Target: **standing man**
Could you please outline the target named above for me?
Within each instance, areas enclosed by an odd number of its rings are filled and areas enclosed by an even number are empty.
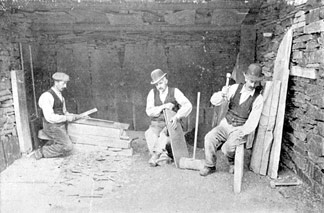
[[[236,146],[246,142],[248,135],[256,129],[260,118],[263,106],[263,97],[261,94],[261,88],[260,83],[263,77],[261,68],[259,64],[254,63],[248,66],[248,70],[243,74],[245,79],[245,84],[236,84],[229,86],[224,86],[221,91],[213,94],[210,100],[213,105],[217,106],[221,104],[225,101],[229,100],[229,108],[225,116],[221,121],[219,125],[212,129],[205,137],[205,166],[200,172],[200,176],[205,176],[215,171],[216,169],[216,152],[219,147],[222,146],[222,151],[227,158],[230,166],[229,173],[234,174],[234,161]]]
[[[73,146],[71,141],[67,133],[66,122],[71,122],[77,119],[79,119],[79,115],[75,115],[67,112],[64,98],[61,93],[67,86],[67,82],[69,81],[69,77],[67,74],[60,72],[55,72],[52,77],[54,81],[54,85],[47,91],[43,93],[40,97],[38,102],[39,106],[42,110],[43,118],[43,130],[47,136],[53,139],[49,141],[43,146],[39,149],[35,151],[35,158],[38,159],[45,157],[46,158],[57,157],[68,154],[72,151]]]
[[[167,152],[167,146],[170,142],[163,112],[164,109],[168,109],[172,110],[176,112],[175,116],[170,119],[172,129],[177,127],[177,122],[182,118],[187,117],[190,113],[192,109],[192,105],[190,102],[179,89],[175,88],[168,87],[168,79],[166,78],[167,74],[160,69],[156,69],[151,72],[151,77],[152,79],[151,84],[157,88],[151,89],[147,97],[147,102],[146,111],[147,115],[151,118],[151,124],[145,134],[146,139],[148,148],[152,156],[149,161],[150,166],[155,167],[160,160],[170,159],[171,151]]]

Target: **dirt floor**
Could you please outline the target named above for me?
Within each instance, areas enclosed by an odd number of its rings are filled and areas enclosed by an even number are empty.
[[[147,150],[143,132],[129,132],[129,136],[136,138],[133,142],[134,153],[132,157],[118,156],[113,156],[102,148],[92,146],[76,145],[74,154],[65,158],[43,159],[37,161],[32,158],[25,157],[18,160],[11,166],[1,173],[0,213],[25,212],[41,213],[50,212],[147,212],[153,213],[158,212],[252,212],[322,212],[324,206],[322,201],[311,193],[309,188],[304,184],[297,186],[271,188],[269,184],[270,178],[257,175],[246,168],[243,179],[242,190],[240,194],[233,194],[233,176],[227,172],[228,166],[223,155],[219,152],[217,168],[217,172],[207,177],[201,177],[197,171],[177,169],[174,164],[161,166],[153,168],[148,166],[149,155]],[[298,179],[290,171],[280,171],[280,178]],[[197,158],[203,158],[203,149],[198,149]],[[191,152],[192,147],[188,146]]]

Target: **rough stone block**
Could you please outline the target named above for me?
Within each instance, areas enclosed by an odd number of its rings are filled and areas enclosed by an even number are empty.
[[[307,136],[306,133],[302,132],[294,131],[293,133],[295,137],[299,139],[301,141],[305,141]]]
[[[317,79],[317,72],[315,68],[305,68],[298,66],[292,66],[290,73],[291,76],[297,76],[305,78],[316,79]]]
[[[322,181],[323,180],[324,172],[324,171],[323,171],[318,167],[320,166],[315,165],[314,168],[314,180],[318,183],[322,185],[324,184]]]
[[[320,7],[319,15],[320,19],[324,19],[324,7],[322,7],[321,9]]]
[[[313,96],[311,99],[311,103],[320,108],[324,108],[324,96]]]
[[[296,12],[295,17],[299,17],[305,15],[305,11],[299,10],[301,11]]]
[[[299,22],[292,25],[291,28],[294,29],[302,28],[303,30],[303,28],[306,24],[305,25],[305,21],[301,21],[303,22]]]
[[[292,48],[293,50],[298,49],[305,49],[306,48],[306,44],[303,42],[297,42],[293,44]]]
[[[314,168],[315,164],[310,160],[308,158],[306,165],[306,171],[305,169],[306,174],[309,178],[313,179],[314,173]]]
[[[303,57],[303,51],[299,51],[295,50],[297,51],[293,51],[293,59],[302,59]]]
[[[319,14],[320,10],[319,8],[315,8],[317,9],[310,10],[308,14],[306,14],[306,24],[307,24],[318,21],[320,19]]]
[[[324,137],[324,122],[317,122],[317,127],[318,133],[320,136]]]
[[[195,22],[195,10],[184,10],[182,11],[181,11],[165,15],[164,18],[166,22],[172,25],[193,25]]]
[[[310,63],[324,63],[324,49],[319,49],[319,50],[312,52],[308,53],[310,54],[305,54],[305,55],[307,58],[307,62]],[[305,46],[306,48],[306,45]]]
[[[320,135],[310,134],[310,137],[307,139],[308,151],[313,153],[315,156],[319,157],[323,155],[323,149],[324,137],[318,136]]]
[[[144,23],[142,18],[142,14],[138,13],[139,14],[133,13],[135,14],[106,14],[107,18],[108,18],[111,25],[143,25]]]
[[[304,27],[304,32],[307,34],[316,33],[324,31],[324,20],[318,20],[320,21],[313,22],[309,24]]]
[[[293,23],[305,22],[306,18],[305,14],[303,14],[299,16],[294,18]]]
[[[300,36],[294,39],[293,42],[294,43],[303,42],[313,39],[313,35],[304,35]]]
[[[320,121],[324,121],[324,110],[319,110],[321,109],[317,110],[314,112],[314,116],[316,119],[314,120]]]
[[[313,96],[323,94],[323,92],[324,92],[322,88],[316,85],[311,84],[307,84],[306,87],[307,88],[303,88],[306,90],[304,90],[306,95],[311,96]]]

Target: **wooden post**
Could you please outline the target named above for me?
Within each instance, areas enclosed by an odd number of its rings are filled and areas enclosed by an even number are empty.
[[[235,156],[234,174],[234,193],[240,193],[241,191],[242,180],[243,176],[244,166],[244,144],[240,144],[240,145],[236,147]]]
[[[11,73],[12,92],[13,94],[14,106],[16,121],[16,127],[17,129],[20,148],[21,153],[28,153],[32,151],[32,143],[29,123],[29,119],[27,107],[26,93],[25,88],[25,83],[24,74],[23,70],[12,70]]]

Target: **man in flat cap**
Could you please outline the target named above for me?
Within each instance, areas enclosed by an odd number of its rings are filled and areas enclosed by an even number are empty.
[[[236,147],[241,144],[247,142],[247,136],[256,129],[260,118],[263,106],[263,97],[261,93],[261,88],[260,83],[263,78],[261,67],[259,64],[254,63],[249,65],[247,72],[243,73],[245,80],[245,84],[234,84],[230,86],[224,86],[222,90],[213,94],[210,100],[213,105],[217,106],[221,104],[225,101],[229,101],[229,108],[224,118],[220,121],[219,125],[212,129],[205,137],[205,167],[200,171],[200,175],[203,176],[210,174],[216,170],[216,152],[219,147],[221,147],[222,151],[227,158],[229,163],[229,173],[234,173],[234,160]]]
[[[79,115],[72,114],[67,112],[64,98],[61,92],[67,87],[67,83],[69,80],[69,76],[62,72],[55,72],[52,77],[54,81],[54,85],[47,91],[43,93],[40,97],[38,102],[39,106],[42,110],[43,120],[43,129],[44,133],[52,139],[46,143],[43,147],[35,151],[35,156],[37,160],[43,157],[47,158],[63,156],[69,154],[72,150],[73,146],[71,141],[67,133],[66,126],[66,122],[71,122],[77,119],[79,119]]]
[[[151,123],[148,130],[145,132],[145,136],[150,154],[152,155],[149,161],[150,166],[154,167],[157,166],[159,161],[167,160],[167,161],[171,160],[172,155],[170,146],[170,142],[167,131],[165,120],[163,113],[163,109],[168,109],[172,110],[176,112],[175,116],[170,120],[172,128],[176,128],[177,122],[182,118],[187,117],[190,113],[192,109],[192,105],[190,102],[179,89],[175,88],[168,87],[168,83],[167,74],[160,69],[156,69],[151,72],[151,76],[152,80],[150,84],[155,85],[155,88],[151,89],[147,97],[146,113],[151,119]]]

